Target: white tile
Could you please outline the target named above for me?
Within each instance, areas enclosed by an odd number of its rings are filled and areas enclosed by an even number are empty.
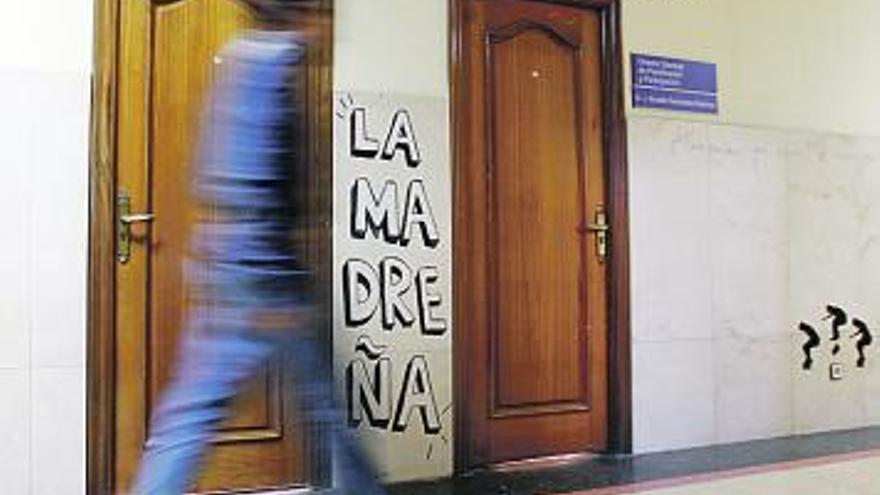
[[[0,368],[20,368],[28,365],[28,345],[30,334],[27,305],[28,230],[27,223],[29,197],[27,193],[29,158],[27,126],[22,125],[21,116],[27,113],[28,107],[25,92],[28,82],[27,78],[9,71],[0,71],[0,109],[4,110],[0,116],[0,143],[4,151],[4,164],[0,173],[0,223],[4,230],[3,241],[0,245],[0,331]]]
[[[32,384],[33,393],[32,444],[33,454],[32,477],[32,495],[77,495],[85,492],[85,381],[83,369],[33,369]]]
[[[857,357],[854,347],[845,344],[838,355],[833,356],[828,346],[822,348],[814,352],[814,365],[810,371],[803,370],[793,373],[793,423],[796,434],[810,433],[854,428],[868,426],[866,387],[869,368],[860,369],[855,366]],[[801,349],[804,339],[799,336],[792,339],[792,360],[797,362],[803,359],[803,353]],[[840,364],[844,371],[842,380],[831,381],[829,368],[832,363]]]
[[[83,115],[88,118],[91,100],[91,75],[87,72],[65,71],[17,71],[29,80],[25,91],[31,100],[29,104],[31,110],[30,115],[20,116],[24,118],[35,118],[39,129],[45,129],[49,130],[56,128],[58,124],[53,117],[66,118],[67,114]]]
[[[867,371],[865,378],[865,422],[869,425],[880,425],[880,357],[878,357],[877,349],[875,347],[873,352],[869,352],[868,362],[866,363]]]
[[[0,453],[0,479],[3,493],[22,495],[29,493],[30,452],[29,439],[30,410],[29,399],[29,378],[27,370],[0,370],[0,394],[3,398],[3,404],[0,408]]]
[[[716,424],[715,397],[716,391],[714,346],[712,340],[693,340],[670,342],[635,342],[633,349],[633,419],[634,448],[637,453],[670,450],[711,444],[715,441]]]
[[[50,0],[42,2],[21,2],[14,6],[14,22],[7,22],[0,34],[0,67],[46,70],[74,70],[86,73],[91,67],[91,50],[93,37],[92,22],[94,4],[87,0]]]
[[[35,119],[31,121],[31,175],[29,230],[30,244],[37,248],[32,251],[30,274],[30,299],[32,330],[32,358],[35,366],[78,366],[84,364],[88,213],[88,109],[87,100],[88,82],[86,78],[53,74],[34,77]],[[50,120],[40,116],[54,115]]]
[[[709,169],[707,163],[705,125],[655,119],[632,119],[630,128],[632,305],[633,337],[634,341],[661,341],[684,338],[704,338],[711,335],[711,282],[710,243],[707,237],[710,225],[709,206]]]
[[[711,238],[713,317],[715,334],[724,337],[747,335],[773,339],[791,332],[787,320],[787,223],[785,135],[779,132],[713,125],[709,130],[711,229],[706,235]]]
[[[869,363],[865,369],[855,368],[856,354],[849,325],[840,355],[833,356],[827,342],[831,327],[823,319],[826,304],[837,304],[870,324],[880,318],[880,301],[875,296],[880,283],[880,172],[880,139],[716,126],[687,125],[658,119],[631,118],[632,219],[634,415],[635,441],[637,450],[664,450],[703,443],[724,442],[863,426],[880,422],[880,374],[872,366],[875,347],[868,349]],[[802,370],[804,336],[796,331],[801,320],[813,324],[825,341],[814,353],[816,363],[811,371]],[[830,363],[839,361],[845,368],[844,380],[832,382],[828,377]],[[695,349],[712,347],[709,359]],[[696,397],[714,397],[711,408]],[[696,377],[711,372],[714,381]],[[707,430],[715,436],[705,441]],[[691,266],[675,261],[685,258]]]
[[[857,162],[835,151],[840,144],[834,136],[795,133],[790,137],[787,153],[789,185],[789,256],[790,320],[794,323],[805,321],[818,329],[828,327],[821,322],[826,305],[831,304],[842,307],[853,313],[860,313],[863,302],[860,297],[861,276],[867,268],[860,259],[860,207],[856,199],[855,186],[861,173]]]
[[[774,341],[759,337],[716,338],[715,345],[717,401],[717,443],[727,443],[788,435],[792,434],[792,373],[800,369],[800,362],[791,361],[790,339],[778,339]]]
[[[792,332],[788,319],[788,265],[786,253],[775,249],[762,249],[746,236],[731,233],[718,235],[713,238],[712,273],[712,299],[713,331],[716,336],[722,338],[727,337],[746,336],[774,340]]]
[[[880,194],[880,139],[863,138],[860,147],[870,149],[871,162],[864,167],[857,191],[861,204],[867,207],[862,225],[860,225],[860,233],[858,258],[861,264],[859,275],[859,299],[862,304],[861,309],[864,313],[864,319],[868,322],[875,337],[873,345],[866,350],[868,355],[865,398],[866,402],[866,422],[873,425],[880,424],[880,358],[878,358],[878,347],[880,347],[880,299],[876,298],[877,290],[880,285],[880,203],[876,202]]]
[[[791,252],[792,274],[796,275],[806,269],[821,271],[827,280],[817,280],[813,287],[821,287],[836,282],[834,287],[828,287],[826,291],[841,289],[840,285],[850,285],[848,278],[857,273],[856,261],[858,250],[857,244],[861,211],[855,189],[862,165],[846,156],[832,151],[838,144],[835,136],[793,134],[790,138],[786,157],[789,183],[789,233]],[[852,294],[846,292],[839,295],[852,298]],[[795,287],[802,284],[792,281]]]
[[[873,400],[869,392],[878,388],[875,384],[879,376],[871,370],[870,347],[868,368],[856,368],[857,353],[849,336],[854,330],[849,326],[843,329],[844,337],[840,354],[834,356],[829,342],[830,324],[823,320],[826,304],[833,304],[844,308],[851,318],[857,316],[871,323],[880,313],[872,284],[878,273],[873,265],[880,257],[873,240],[880,230],[875,211],[876,195],[880,190],[872,181],[880,178],[876,171],[880,157],[880,148],[876,139],[815,133],[791,133],[787,148],[789,185],[790,243],[789,275],[790,291],[790,319],[793,325],[801,321],[814,325],[824,342],[815,352],[814,370],[795,373],[793,391],[795,429],[800,433],[865,426],[871,423]],[[829,380],[830,363],[840,363],[844,368],[844,378],[838,382]],[[793,355],[803,358],[801,348],[805,338],[799,334],[792,345]]]
[[[814,352],[816,362],[813,371],[794,373],[794,397],[795,427],[798,432],[811,432],[865,426],[867,415],[865,390],[868,383],[868,371],[855,368],[856,355],[853,343],[848,337],[853,331],[849,326],[843,329],[845,335],[841,353],[834,357],[829,339],[831,330],[829,322],[823,320],[826,305],[833,304],[846,310],[851,318],[857,315],[869,322],[876,317],[870,307],[874,297],[862,291],[865,275],[874,271],[864,261],[870,258],[870,253],[860,253],[859,238],[864,229],[860,219],[862,210],[856,192],[858,184],[864,176],[866,155],[858,139],[816,134],[792,134],[788,148],[790,235],[789,281],[790,287],[790,320],[793,326],[802,321],[815,327],[824,341]],[[839,363],[845,367],[844,380],[833,382],[829,378],[829,365]],[[793,347],[794,354],[802,357],[803,336],[799,334]]]
[[[791,309],[795,318],[805,318],[829,304],[844,306],[858,301],[859,278],[862,268],[858,259],[858,226],[854,220],[854,213],[845,200],[839,197],[805,193],[801,190],[792,190],[789,195],[790,220],[789,225],[790,246],[789,253],[789,281],[791,293]]]
[[[857,258],[861,264],[859,272],[859,300],[867,313],[872,319],[880,317],[880,300],[876,297],[877,289],[880,285],[880,204],[877,200],[880,196],[880,138],[862,138],[859,142],[860,147],[868,150],[866,154],[870,159],[861,169],[860,177],[856,186],[855,197],[858,205],[858,238],[855,242],[857,247]]]
[[[824,194],[843,196],[849,195],[859,181],[859,170],[862,164],[872,161],[871,151],[864,148],[863,138],[833,134],[793,131],[788,133],[786,152],[790,167],[789,180],[792,187]]]

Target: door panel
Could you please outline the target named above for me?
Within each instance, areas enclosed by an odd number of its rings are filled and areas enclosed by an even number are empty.
[[[188,0],[168,1],[122,0],[120,12],[120,49],[117,122],[118,150],[117,189],[131,195],[132,211],[156,214],[153,223],[133,226],[135,239],[130,262],[117,265],[116,425],[115,446],[116,490],[128,487],[145,441],[149,411],[155,404],[172,371],[188,300],[182,269],[191,227],[192,207],[189,200],[190,166],[196,153],[201,117],[212,110],[203,108],[206,95],[223,65],[218,53],[239,32],[254,24],[249,12],[234,0]],[[235,490],[302,485],[310,481],[309,449],[311,436],[296,420],[289,387],[279,363],[272,363],[254,377],[246,392],[234,402],[234,414],[222,427],[194,489],[198,491]]]
[[[465,3],[464,62],[466,108],[461,111],[470,135],[464,137],[464,171],[457,204],[464,228],[457,231],[464,249],[457,273],[461,318],[468,336],[469,376],[474,377],[468,396],[469,449],[471,464],[479,465],[542,455],[604,449],[606,441],[606,312],[605,267],[597,249],[596,234],[587,228],[604,204],[599,16],[592,11],[518,0],[473,0]]]
[[[490,215],[490,251],[499,254],[491,266],[495,273],[492,285],[497,288],[493,311],[495,400],[494,414],[535,406],[582,401],[583,397],[582,369],[583,327],[580,323],[581,273],[584,238],[572,234],[572,227],[584,221],[580,187],[581,167],[578,150],[577,113],[571,101],[575,95],[574,47],[559,41],[552,32],[536,28],[522,28],[490,39],[488,92],[490,96],[492,158],[488,162],[490,181],[489,195],[494,208]],[[540,330],[544,327],[557,330],[551,333]]]

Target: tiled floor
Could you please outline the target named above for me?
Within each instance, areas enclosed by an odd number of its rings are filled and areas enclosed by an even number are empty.
[[[391,495],[530,495],[534,494],[609,495],[632,493],[655,495],[757,495],[880,495],[880,427],[856,430],[759,441],[638,456],[611,457],[601,456],[544,468],[500,471],[486,470],[447,480],[397,485],[390,488]]]
[[[871,495],[880,494],[880,451],[873,451],[860,456],[843,456],[848,458],[830,458],[790,463],[744,472],[717,473],[713,475],[683,478],[643,484],[574,492],[569,495],[620,495],[627,494],[650,495],[834,495]]]

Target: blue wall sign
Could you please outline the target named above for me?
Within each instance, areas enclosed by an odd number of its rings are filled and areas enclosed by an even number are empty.
[[[715,64],[695,61],[639,54],[631,54],[633,107],[652,108],[698,113],[718,114],[717,72]]]

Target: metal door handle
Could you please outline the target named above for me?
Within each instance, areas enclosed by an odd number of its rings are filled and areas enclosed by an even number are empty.
[[[118,219],[117,230],[117,259],[120,264],[125,264],[131,259],[131,244],[132,238],[131,229],[131,225],[137,223],[147,223],[151,222],[155,219],[155,215],[148,213],[133,214],[130,212],[131,208],[131,201],[130,196],[125,190],[118,192],[117,203],[117,215]]]
[[[142,223],[154,221],[155,216],[154,214],[144,213],[146,214],[134,214],[124,215],[120,216],[120,222],[124,224]]]
[[[599,205],[596,209],[594,223],[587,224],[578,229],[580,234],[593,233],[596,237],[596,251],[600,263],[606,262],[609,250],[608,237],[611,228],[607,221],[607,215],[603,206]]]

